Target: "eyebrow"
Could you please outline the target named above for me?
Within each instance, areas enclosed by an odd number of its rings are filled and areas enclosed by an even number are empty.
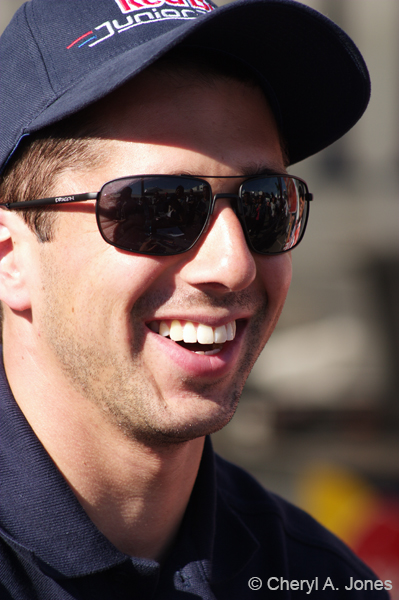
[[[252,163],[252,164],[241,165],[240,168],[242,174],[246,176],[274,175],[281,175],[288,174],[284,166],[280,169],[270,165]]]
[[[179,172],[179,175],[183,176],[196,177],[219,178],[235,178],[265,176],[269,176],[286,175],[288,174],[285,168],[279,169],[269,166],[271,165],[266,166],[253,163],[254,164],[239,165],[238,171],[237,175],[224,176],[218,175],[203,174],[199,174],[192,172],[188,170]]]

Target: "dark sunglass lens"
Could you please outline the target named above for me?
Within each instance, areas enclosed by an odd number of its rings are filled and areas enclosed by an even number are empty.
[[[113,245],[132,252],[153,255],[172,255],[184,252],[190,248],[199,237],[206,222],[211,196],[210,185],[200,179],[169,176],[144,176],[116,180],[106,184],[101,191],[97,215],[100,230],[105,240]]]
[[[244,217],[248,236],[253,249],[260,253],[275,254],[290,250],[301,240],[306,224],[307,216],[306,187],[299,179],[288,177],[272,177],[252,179],[244,183],[241,189]]]

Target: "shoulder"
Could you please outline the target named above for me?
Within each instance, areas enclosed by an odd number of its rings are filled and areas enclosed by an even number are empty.
[[[280,579],[285,578],[289,581],[310,581],[318,578],[319,591],[325,584],[324,593],[338,589],[346,590],[345,597],[353,595],[359,598],[363,597],[361,591],[350,590],[355,581],[370,582],[357,585],[369,591],[364,592],[366,598],[388,598],[384,589],[389,589],[389,583],[383,582],[382,591],[378,582],[375,587],[376,576],[345,544],[305,512],[277,495],[265,490],[250,474],[216,455],[216,475],[219,501],[226,511],[232,511],[251,533],[258,545],[258,550],[254,557],[256,568],[263,570],[263,577],[272,578],[271,585],[280,585]],[[327,600],[328,594],[322,595]],[[253,575],[262,576],[254,572]]]

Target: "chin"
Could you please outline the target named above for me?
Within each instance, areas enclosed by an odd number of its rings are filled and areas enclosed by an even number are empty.
[[[241,391],[241,389],[229,394],[228,401],[222,403],[218,401],[201,399],[199,404],[195,402],[189,415],[187,409],[184,415],[175,416],[169,412],[169,419],[161,419],[159,414],[155,419],[153,415],[146,415],[145,425],[134,423],[125,415],[119,415],[118,426],[128,438],[133,439],[150,447],[184,443],[217,432],[227,425],[232,418],[236,410]]]

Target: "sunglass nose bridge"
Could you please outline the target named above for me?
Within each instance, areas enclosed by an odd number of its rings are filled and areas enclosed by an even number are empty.
[[[210,214],[213,214],[214,207],[217,200],[223,198],[231,200],[231,205],[236,215],[241,216],[243,215],[242,206],[240,198],[237,194],[225,193],[219,193],[214,195],[213,201]]]

